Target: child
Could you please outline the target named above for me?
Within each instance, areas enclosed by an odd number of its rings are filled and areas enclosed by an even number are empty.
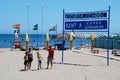
[[[28,56],[27,52],[25,52],[24,61],[24,65],[25,65],[24,69],[25,71],[28,70]]]
[[[42,61],[41,59],[44,59],[40,56],[42,55],[38,52],[37,52],[38,64],[38,71],[40,67],[41,69],[42,67],[41,68]]]

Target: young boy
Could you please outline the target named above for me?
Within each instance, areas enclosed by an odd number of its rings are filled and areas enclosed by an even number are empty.
[[[28,70],[28,56],[27,52],[25,52],[24,61],[24,65],[25,65],[24,69],[25,71]]]
[[[42,63],[42,60],[40,59],[44,59],[40,56],[42,55],[38,52],[37,52],[38,64],[38,70],[43,67],[41,67]]]

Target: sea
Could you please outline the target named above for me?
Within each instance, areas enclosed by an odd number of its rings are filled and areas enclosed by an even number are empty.
[[[39,35],[35,34],[30,34],[29,37],[29,42],[30,46],[40,46],[45,45],[46,41],[46,34],[37,34]],[[14,34],[0,34],[0,48],[12,48],[14,39]],[[86,44],[88,47],[90,43],[90,40],[85,38],[82,38],[82,43],[80,38],[75,38],[73,41],[73,45],[74,47],[78,47],[82,44]],[[49,34],[50,43],[48,43],[52,46],[55,46],[55,44],[62,44],[62,40],[58,40],[60,41],[52,39],[53,34]],[[20,39],[20,42],[21,46],[24,46],[25,42],[25,36],[27,35],[23,34],[21,34],[19,35]],[[65,46],[68,47],[69,45],[69,40],[65,40]]]

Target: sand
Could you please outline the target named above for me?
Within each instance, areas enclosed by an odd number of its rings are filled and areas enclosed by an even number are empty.
[[[34,59],[32,63],[32,67],[31,70],[27,71],[22,71],[23,68],[24,70],[24,58],[23,60],[24,54],[26,52],[15,49],[11,51],[10,48],[1,48],[0,51],[0,80],[119,80],[120,78],[120,60],[119,62],[120,57],[110,55],[110,57],[113,57],[119,60],[110,59],[110,64],[111,65],[107,66],[106,59],[105,57],[100,57],[102,56],[106,56],[106,50],[100,50],[100,52],[101,53],[97,54],[90,53],[90,50],[86,48],[84,48],[80,50],[65,50],[64,53],[64,63],[62,63],[62,51],[56,50],[55,49],[54,65],[52,69],[46,69],[46,64],[48,52],[45,50],[39,50],[39,51],[44,59],[43,61],[42,59],[42,68],[43,69],[37,70],[37,58],[36,51],[33,50]],[[98,56],[95,56],[96,55]]]

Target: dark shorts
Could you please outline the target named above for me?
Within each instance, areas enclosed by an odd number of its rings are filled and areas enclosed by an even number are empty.
[[[42,64],[42,62],[39,58],[38,63],[38,64]]]
[[[47,62],[52,62],[53,58],[52,57],[48,57]]]
[[[32,57],[28,57],[28,61],[31,62],[33,61]]]
[[[28,64],[28,60],[25,60],[24,63],[24,65],[27,65]]]

